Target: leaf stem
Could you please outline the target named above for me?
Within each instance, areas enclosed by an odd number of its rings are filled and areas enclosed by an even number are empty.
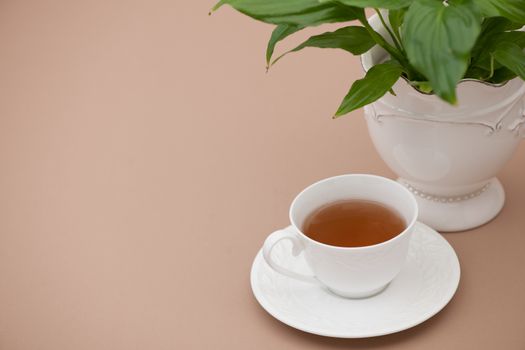
[[[378,15],[379,18],[383,26],[387,31],[392,39],[397,49],[403,53],[404,51],[402,47],[398,41],[396,36],[392,31],[388,25],[387,25],[385,20],[381,12],[378,8],[374,8],[374,9]]]
[[[494,57],[491,53],[490,55],[490,75],[487,77],[483,78],[483,80],[488,80],[492,78],[494,74]]]
[[[371,27],[366,18],[361,18],[361,17],[357,19],[365,28],[369,33],[375,42],[386,51],[403,66],[406,70],[407,76],[410,81],[414,75],[414,72],[407,59],[402,52],[401,52],[396,48],[391,45],[378,33]]]
[[[400,36],[399,28],[397,27],[392,27],[392,29],[395,35],[398,40],[399,43],[402,43],[401,34]]]

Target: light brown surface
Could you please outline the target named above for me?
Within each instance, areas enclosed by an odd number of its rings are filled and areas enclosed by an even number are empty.
[[[499,218],[477,230],[445,236],[457,250],[463,268],[459,291],[442,313],[416,328],[395,335],[354,341],[317,337],[289,328],[266,314],[253,298],[248,284],[251,262],[268,232],[287,224],[287,207],[297,191],[316,180],[341,173],[364,172],[393,176],[373,150],[360,111],[337,121],[329,119],[352,80],[362,75],[357,59],[342,52],[313,49],[287,57],[267,75],[264,71],[264,50],[271,28],[226,9],[209,18],[206,14],[213,1],[152,0],[130,1],[3,1],[0,5],[0,331],[0,350],[260,349],[525,349],[525,234],[525,144],[500,174],[509,198]]]

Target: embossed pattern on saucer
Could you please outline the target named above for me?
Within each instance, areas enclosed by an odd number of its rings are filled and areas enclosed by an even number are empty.
[[[398,332],[420,324],[437,313],[450,301],[458,287],[460,276],[460,265],[455,252],[448,242],[438,233],[422,223],[418,223],[410,244],[407,261],[401,272],[381,294],[365,299],[345,299],[334,295],[318,286],[289,278],[281,275],[270,268],[265,262],[260,251],[256,256],[251,271],[251,284],[254,295],[263,308],[278,320],[290,326],[306,332],[326,336],[344,338],[358,338],[378,336]],[[291,256],[288,242],[284,242],[275,248],[274,257],[279,263],[300,272],[310,272],[302,255],[295,257]]]

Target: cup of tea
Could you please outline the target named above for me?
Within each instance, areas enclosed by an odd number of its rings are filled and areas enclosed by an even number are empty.
[[[320,285],[340,296],[350,298],[360,298],[372,296],[384,290],[400,271],[403,266],[407,256],[410,239],[415,226],[418,214],[417,202],[411,192],[397,182],[380,176],[364,174],[348,174],[324,179],[307,187],[293,200],[289,212],[291,226],[270,234],[264,243],[263,254],[265,260],[272,269],[288,277]],[[312,275],[301,274],[277,263],[272,258],[272,249],[284,239],[292,242],[291,254],[296,256],[303,251],[307,263],[312,271]]]

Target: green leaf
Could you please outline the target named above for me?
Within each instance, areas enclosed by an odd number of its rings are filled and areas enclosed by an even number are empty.
[[[495,71],[492,78],[488,81],[495,84],[500,84],[508,81],[517,77],[516,73],[515,73],[507,68],[506,67],[502,67],[502,68],[495,70]]]
[[[492,17],[484,19],[482,25],[481,32],[472,50],[473,65],[487,68],[486,65],[490,59],[491,46],[492,48],[496,42],[496,36],[509,30],[513,30],[521,28],[521,25],[517,25],[504,17]],[[483,61],[485,65],[480,65],[478,64]]]
[[[264,21],[268,23],[279,24],[291,24],[303,26],[316,26],[321,24],[330,23],[345,22],[358,19],[361,13],[351,10],[350,9],[338,4],[330,4],[318,8],[314,11],[295,14],[291,14],[282,16],[269,16],[264,18]],[[363,15],[364,18],[364,11],[362,11]]]
[[[402,38],[410,63],[426,77],[432,86],[435,93],[443,99],[454,105],[457,101],[455,89],[457,84],[466,72],[469,63],[470,51],[473,47],[480,32],[481,26],[481,17],[472,0],[465,0],[449,1],[447,5],[435,0],[420,0],[411,5],[405,16]]]
[[[472,56],[475,57],[489,45],[494,41],[493,37],[509,30],[519,29],[522,26],[518,26],[518,28],[514,28],[513,23],[506,18],[502,17],[493,17],[484,19],[482,25],[480,34],[472,51]]]
[[[333,32],[327,32],[319,35],[313,36],[295,48],[278,57],[272,64],[272,65],[289,53],[299,51],[306,47],[327,48],[338,48],[349,52],[355,55],[359,55],[364,53],[371,49],[375,44],[375,42],[369,33],[364,27],[356,26],[347,26],[339,29]]]
[[[315,0],[288,0],[284,1],[280,0],[220,0],[212,9],[216,10],[223,5],[227,4],[242,12],[248,12],[255,16],[275,15],[279,16],[313,10],[319,7],[319,1]]]
[[[304,28],[301,26],[286,24],[281,24],[276,27],[272,33],[270,40],[269,40],[266,52],[266,61],[268,66],[269,66],[276,44],[280,41],[300,30]]]
[[[400,77],[403,69],[400,65],[394,62],[386,62],[386,63],[375,65],[367,72],[364,78],[354,82],[335,115],[335,117],[341,116],[345,114],[369,104],[377,100],[386,94]]]
[[[511,32],[507,32],[501,33],[494,38],[495,42],[498,43],[505,42],[514,43],[520,47],[521,49],[525,48],[525,32],[521,31],[513,31]]]
[[[525,0],[476,0],[476,3],[486,17],[490,17],[501,16],[507,18],[512,21],[524,25],[525,23]]]
[[[226,4],[231,6],[240,12],[261,21],[277,25],[272,34],[267,46],[266,53],[266,57],[267,65],[269,65],[277,43],[296,32],[308,26],[315,26],[326,23],[344,22],[359,19],[366,19],[363,9],[344,6],[338,3],[330,3],[322,4],[317,0],[221,0],[214,6],[213,11]]]
[[[422,92],[428,94],[432,93],[433,90],[432,87],[429,82],[425,81],[412,81],[410,84]]]
[[[257,20],[277,25],[284,24],[303,26],[314,26],[326,23],[330,23],[350,21],[356,19],[360,16],[364,16],[364,10],[356,11],[355,9],[336,3],[321,3],[317,0],[224,0],[217,3],[213,9],[214,11],[223,5],[228,4],[240,12]]]
[[[410,6],[415,0],[336,0],[340,3],[345,5],[358,7],[363,8],[372,8],[393,9],[398,9]],[[328,2],[334,0],[320,0],[320,2]]]
[[[489,69],[485,69],[480,67],[472,66],[470,66],[465,74],[464,79],[468,79],[486,80],[491,78],[491,72]]]
[[[473,59],[472,66],[481,68],[486,70],[490,69],[491,62],[491,58],[493,53],[497,48],[499,44],[504,42],[513,43],[517,45],[521,48],[525,48],[525,32],[517,31],[507,32],[495,33],[492,35],[488,36],[488,40],[484,41],[483,46],[480,50],[476,50],[472,52]],[[494,66],[496,69],[501,68],[501,63],[496,62]]]
[[[481,33],[488,36],[499,33],[512,30],[519,30],[523,25],[515,23],[508,19],[504,17],[490,17],[483,20]]]
[[[497,47],[493,54],[494,58],[500,63],[520,77],[525,80],[525,54],[521,48],[517,44],[508,42],[500,42]]]

